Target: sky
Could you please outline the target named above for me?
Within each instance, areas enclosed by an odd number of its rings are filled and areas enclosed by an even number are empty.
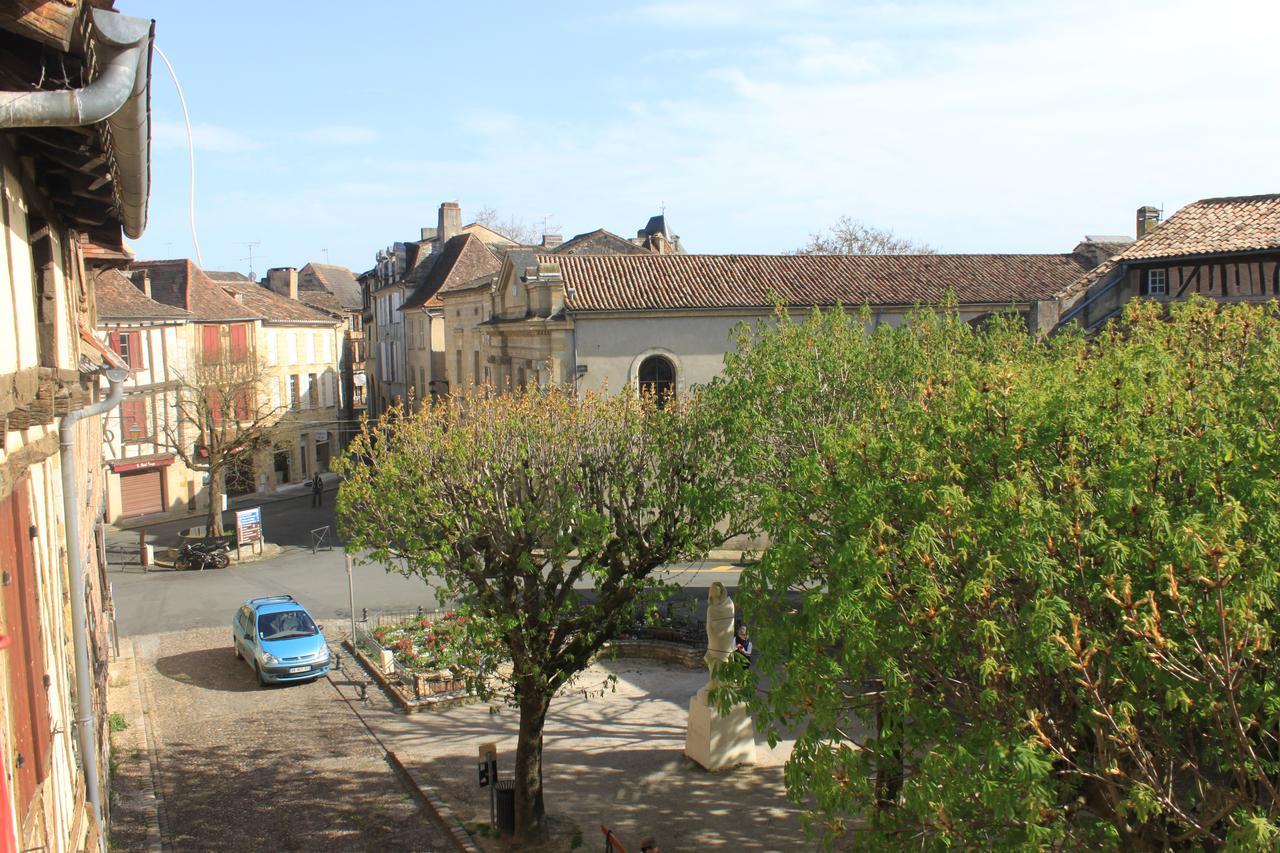
[[[1280,3],[1246,0],[1147,2],[854,2],[850,0],[709,0],[602,2],[382,3],[115,0],[118,12],[156,19],[156,45],[173,65],[190,111],[196,158],[195,223],[205,269],[256,272],[319,261],[368,270],[378,250],[435,225],[440,201],[459,201],[465,222],[484,207],[564,237],[602,227],[629,237],[661,210],[690,253],[775,253],[791,250],[844,215],[947,252],[1068,252],[1086,234],[1133,234],[1136,208],[1147,203],[1171,212],[1198,198],[1280,192],[1280,52],[1275,49]],[[187,135],[174,84],[158,55],[152,70],[152,190],[147,232],[131,244],[139,258],[197,257],[189,225]]]

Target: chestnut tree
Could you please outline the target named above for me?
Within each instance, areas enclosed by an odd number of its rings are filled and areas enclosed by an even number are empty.
[[[538,841],[546,836],[542,754],[544,724],[552,698],[634,619],[636,608],[663,585],[653,572],[668,563],[699,558],[724,538],[716,526],[726,514],[727,489],[723,481],[718,432],[708,428],[708,414],[692,395],[658,401],[629,394],[611,396],[535,390],[500,395],[483,389],[459,392],[413,414],[391,413],[358,435],[336,467],[343,479],[338,498],[338,518],[351,550],[439,584],[438,595],[460,614],[453,659],[463,662],[469,684],[483,693],[499,690],[520,711],[515,771],[516,841]],[[497,638],[503,654],[488,654]]]

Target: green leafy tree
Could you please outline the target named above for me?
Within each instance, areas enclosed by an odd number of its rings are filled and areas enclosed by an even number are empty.
[[[635,611],[663,586],[651,573],[667,563],[700,557],[723,538],[715,527],[726,512],[716,435],[695,399],[656,401],[629,396],[574,396],[556,391],[497,396],[481,391],[459,393],[413,415],[386,417],[357,438],[337,467],[344,480],[338,496],[338,517],[352,551],[364,551],[370,560],[399,562],[405,574],[440,580],[439,597],[458,609],[451,659],[477,691],[503,694],[520,712],[515,772],[516,841],[540,840],[546,834],[542,763],[543,728],[551,699],[635,618]],[[503,656],[486,653],[494,636],[500,638]]]
[[[789,790],[828,836],[886,848],[1275,848],[1280,842],[1280,661],[1275,647],[1280,554],[1280,323],[1275,306],[1216,306],[1199,300],[1165,308],[1142,300],[1092,342],[1070,333],[1037,342],[1016,321],[998,320],[979,332],[949,311],[918,314],[902,327],[867,330],[867,319],[836,311],[746,332],[711,394],[729,414],[725,427],[744,501],[772,542],[757,567],[743,574],[738,599],[750,619],[766,690],[757,695],[754,675],[739,671],[734,693],[754,699],[759,720],[773,736],[793,725],[801,733],[785,773]]]

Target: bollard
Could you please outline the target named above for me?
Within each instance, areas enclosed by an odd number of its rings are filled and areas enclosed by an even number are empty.
[[[139,564],[146,570],[150,565],[150,555],[148,552],[145,529],[139,531]]]

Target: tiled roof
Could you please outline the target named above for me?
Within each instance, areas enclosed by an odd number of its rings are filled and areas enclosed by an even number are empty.
[[[219,282],[252,282],[253,280],[246,275],[236,271],[224,271],[204,270],[205,274],[210,278]]]
[[[186,311],[148,298],[130,279],[125,273],[113,269],[102,271],[93,278],[98,318],[104,321],[151,320],[183,319],[189,317]]]
[[[414,287],[402,310],[426,305],[440,291],[497,271],[501,265],[498,259],[480,238],[469,232],[448,239],[440,253],[429,264],[425,262],[415,269],[409,280]],[[417,276],[419,270],[423,270],[421,277]]]
[[[357,310],[363,307],[361,291],[354,274],[350,269],[338,265],[324,264],[312,262],[304,266],[299,272],[299,286],[300,298],[303,291],[323,290],[334,296],[340,306],[350,310]]]
[[[1143,238],[1118,254],[1118,260],[1123,261],[1262,250],[1280,248],[1280,194],[1205,199],[1185,206]]]
[[[266,322],[278,323],[317,324],[332,325],[337,322],[333,316],[311,308],[301,302],[276,293],[261,285],[249,282],[223,282],[222,286],[238,301]]]
[[[950,290],[961,303],[1004,304],[1050,298],[1079,277],[1085,268],[1075,255],[786,255],[539,255],[537,261],[560,266],[566,286],[575,291],[566,304],[576,311],[705,308],[767,308],[779,300],[788,305],[903,305],[939,303]]]
[[[156,301],[189,311],[194,322],[209,321],[221,322],[259,319],[257,314],[228,295],[221,284],[212,279],[188,259],[137,261],[130,265],[130,269],[146,269],[150,275],[152,298]]]
[[[550,251],[557,255],[586,254],[646,254],[648,250],[602,228],[591,232],[577,235]]]

